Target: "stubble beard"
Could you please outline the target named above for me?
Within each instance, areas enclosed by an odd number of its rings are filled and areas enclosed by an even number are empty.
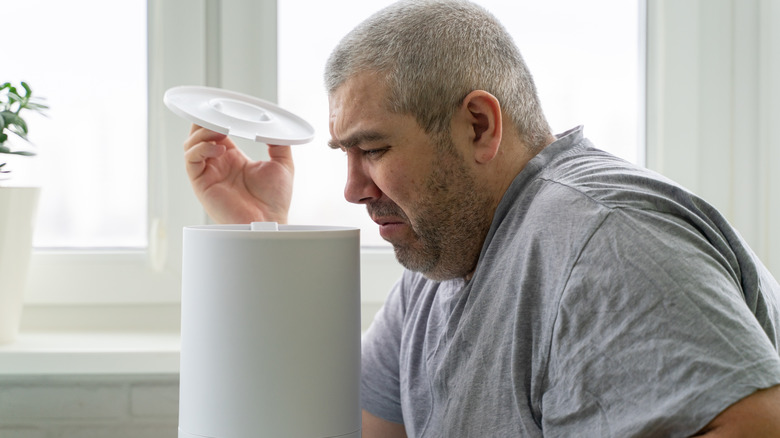
[[[390,215],[405,218],[414,236],[411,242],[392,242],[397,260],[407,269],[421,273],[431,280],[438,281],[468,277],[476,267],[483,243],[492,221],[493,200],[488,197],[488,191],[478,186],[475,179],[453,153],[444,150],[440,164],[436,166],[426,181],[422,196],[409,210],[415,212],[408,215],[396,204],[391,201],[379,201],[367,206],[371,215]]]

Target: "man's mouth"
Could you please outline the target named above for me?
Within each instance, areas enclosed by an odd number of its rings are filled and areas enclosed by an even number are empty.
[[[405,228],[406,224],[404,221],[398,218],[381,217],[379,218],[372,218],[373,221],[379,225],[379,232],[382,238],[388,241],[390,241],[400,233]]]
[[[379,225],[379,231],[382,238],[388,241],[398,238],[400,234],[405,230],[408,224],[406,219],[399,207],[392,203],[375,203],[367,206],[368,212],[372,220]]]
[[[372,220],[380,226],[396,224],[400,224],[404,223],[402,220],[394,218],[372,218]]]

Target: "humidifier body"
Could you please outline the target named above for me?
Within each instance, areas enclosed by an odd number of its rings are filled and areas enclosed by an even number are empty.
[[[204,438],[293,437],[305,438],[360,437],[359,377],[360,373],[360,304],[359,229],[335,227],[279,226],[279,230],[257,231],[246,225],[209,225],[185,228],[183,245],[179,438]]]

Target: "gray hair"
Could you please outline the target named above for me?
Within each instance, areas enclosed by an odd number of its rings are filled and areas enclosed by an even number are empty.
[[[325,83],[328,93],[332,93],[350,78],[359,73],[372,72],[380,74],[389,90],[387,106],[393,112],[412,115],[427,133],[439,134],[448,132],[450,120],[465,97],[474,90],[484,90],[496,96],[503,111],[512,122],[526,145],[534,151],[543,148],[550,133],[550,128],[543,113],[532,77],[519,51],[507,31],[494,16],[480,6],[461,0],[409,0],[398,2],[374,14],[345,36],[331,54],[326,66]]]

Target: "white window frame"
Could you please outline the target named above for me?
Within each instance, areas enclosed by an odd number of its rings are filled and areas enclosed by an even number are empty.
[[[206,216],[193,194],[184,170],[181,146],[190,125],[163,107],[162,95],[169,87],[186,84],[225,87],[276,101],[276,0],[149,0],[149,251],[37,252],[33,256],[23,324],[32,329],[79,328],[178,328],[182,227],[206,222]],[[774,78],[780,77],[780,33],[771,24],[780,22],[780,4],[771,0],[649,0],[647,6],[646,138],[648,166],[678,181],[719,207],[743,234],[776,276],[780,276],[780,229],[773,224],[780,224],[780,175],[771,170],[772,163],[780,163],[780,143],[771,135],[772,121],[780,120],[780,86]],[[364,320],[372,316],[401,272],[391,250],[363,249],[361,262]]]

